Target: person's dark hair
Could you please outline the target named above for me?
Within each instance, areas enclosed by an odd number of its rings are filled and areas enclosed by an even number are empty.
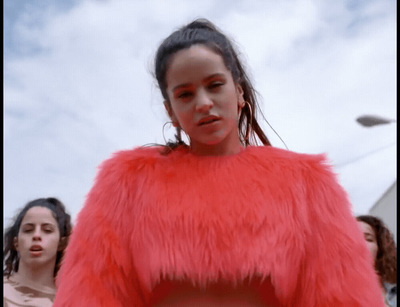
[[[396,245],[394,241],[393,236],[390,231],[385,225],[382,220],[377,217],[370,215],[361,215],[356,217],[357,220],[365,223],[369,224],[374,231],[376,236],[378,248],[377,257],[375,263],[375,268],[381,278],[381,282],[397,283],[397,254]]]
[[[15,217],[11,225],[5,230],[3,245],[3,263],[4,267],[3,271],[3,275],[9,277],[14,272],[18,272],[19,260],[19,256],[14,244],[14,238],[18,236],[19,230],[23,219],[28,210],[34,207],[39,206],[47,208],[51,211],[58,224],[60,235],[60,249],[57,253],[56,258],[56,263],[54,271],[54,277],[56,276],[60,266],[64,251],[67,245],[72,230],[71,217],[67,212],[63,203],[57,199],[52,197],[50,198],[41,198],[30,201],[23,207]]]
[[[196,44],[201,44],[206,46],[218,54],[222,57],[226,66],[231,73],[234,81],[241,85],[244,92],[243,96],[246,103],[242,110],[238,124],[240,140],[246,146],[252,144],[257,144],[257,138],[265,145],[271,145],[270,142],[257,121],[257,112],[262,114],[257,102],[256,93],[244,68],[239,59],[238,55],[229,39],[212,23],[206,19],[197,19],[174,32],[163,41],[156,52],[155,63],[155,76],[163,97],[168,104],[169,100],[167,92],[166,75],[172,56],[177,52],[183,49],[186,49]],[[185,144],[181,138],[181,131],[178,126],[176,136],[176,142],[168,142],[166,146],[172,149]]]

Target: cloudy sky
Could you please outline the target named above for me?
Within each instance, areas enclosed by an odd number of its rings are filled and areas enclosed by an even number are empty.
[[[284,148],[283,140],[290,150],[306,153],[327,153],[340,182],[349,194],[355,214],[366,213],[396,179],[396,123],[365,128],[354,120],[365,113],[396,120],[396,0],[327,1],[323,0],[207,0],[197,1],[175,0],[56,1],[44,0],[4,0],[4,185],[4,221],[7,225],[19,208],[32,199],[53,196],[63,201],[75,220],[96,175],[98,164],[116,151],[154,142],[164,143],[162,126],[168,119],[152,74],[154,53],[162,40],[180,26],[199,17],[207,17],[235,41],[260,97],[263,111],[273,130],[265,123],[264,127],[274,146]],[[165,129],[164,136],[170,139],[172,131]]]

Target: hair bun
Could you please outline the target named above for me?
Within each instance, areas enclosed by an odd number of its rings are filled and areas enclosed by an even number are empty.
[[[211,31],[217,31],[216,27],[208,20],[204,18],[199,18],[188,24],[185,28],[190,29],[203,29]]]

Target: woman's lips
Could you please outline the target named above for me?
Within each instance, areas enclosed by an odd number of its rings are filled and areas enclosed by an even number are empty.
[[[41,251],[44,249],[39,245],[33,245],[32,247],[31,245],[30,251]]]
[[[35,245],[33,246],[29,249],[30,253],[31,256],[34,257],[38,257],[42,255],[43,249],[40,245]]]
[[[208,125],[220,120],[220,118],[216,116],[208,116],[206,117],[205,117],[199,120],[198,123],[199,126]]]

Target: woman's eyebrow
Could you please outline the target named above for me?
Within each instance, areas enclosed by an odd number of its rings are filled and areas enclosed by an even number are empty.
[[[185,84],[180,84],[176,86],[172,89],[172,92],[174,92],[179,89],[186,88],[190,87],[191,85],[188,83],[183,83]]]
[[[217,77],[224,77],[224,74],[222,73],[215,73],[207,77],[203,80],[203,82],[207,82]],[[191,87],[191,84],[189,83],[183,83],[178,85],[173,88],[172,87],[172,92],[173,92],[177,90],[182,88],[186,88]]]
[[[21,227],[24,226],[34,226],[35,224],[36,223],[28,222],[23,224],[22,223]],[[39,225],[43,226],[52,225],[50,226],[55,226],[55,224],[48,222],[44,223],[42,223]]]
[[[213,74],[204,79],[205,83],[206,82],[217,77],[224,77],[224,74],[222,73],[216,73],[214,74]]]

